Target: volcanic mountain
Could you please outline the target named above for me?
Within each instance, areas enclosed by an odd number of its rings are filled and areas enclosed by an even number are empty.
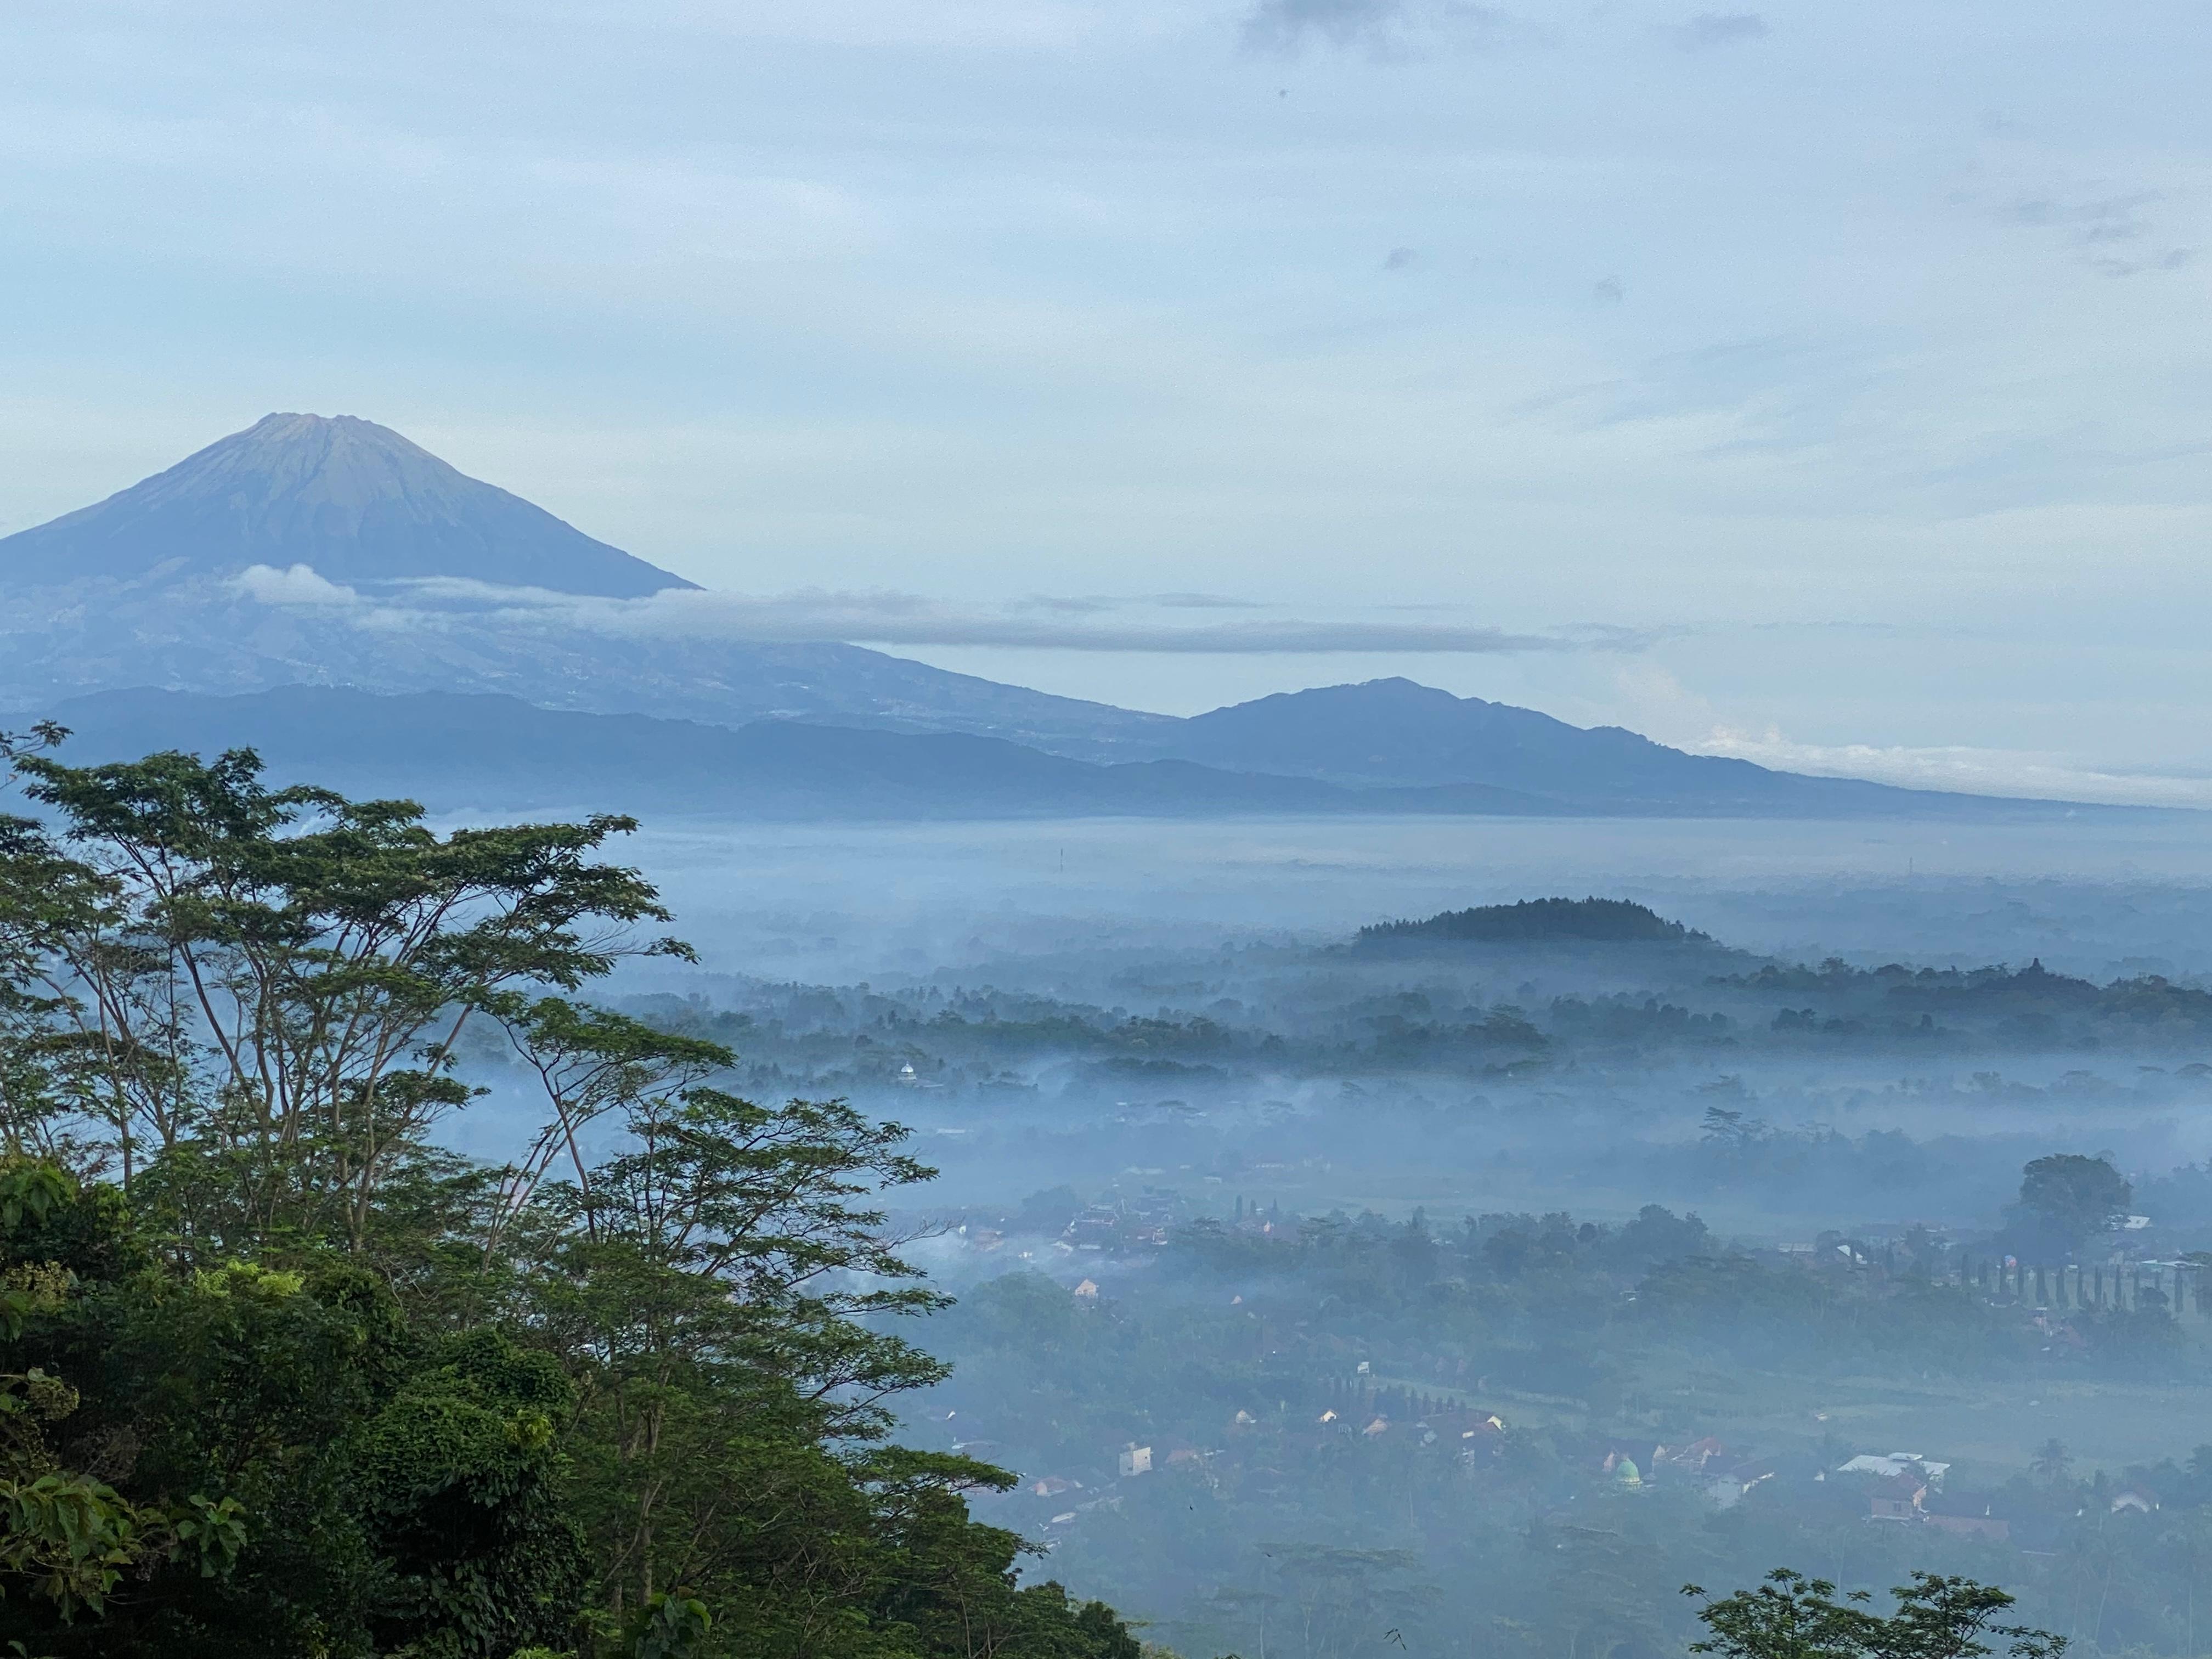
[[[511,493],[466,476],[393,430],[354,416],[275,413],[97,504],[0,540],[0,711],[39,712],[67,697],[131,687],[236,696],[307,684],[390,693],[492,692],[547,707],[607,714],[639,713],[732,726],[765,717],[981,733],[1087,752],[1111,750],[1117,738],[1164,721],[1157,717],[993,683],[842,643],[769,643],[728,638],[678,609],[642,617],[638,607],[678,600],[695,585],[587,534]]]
[[[17,589],[88,579],[170,585],[195,577],[233,578],[256,564],[282,571],[302,564],[334,585],[458,577],[494,585],[626,599],[695,585],[592,538],[519,496],[468,477],[392,429],[357,417],[275,412],[100,502],[0,540],[0,585]]]
[[[94,506],[0,540],[0,726],[58,710],[93,747],[254,744],[313,775],[317,756],[354,760],[380,787],[469,800],[495,785],[510,799],[664,799],[728,812],[1492,812],[1778,817],[2013,816],[2033,805],[1802,776],[1669,749],[1620,728],[1580,729],[1538,713],[1393,680],[1285,694],[1184,720],[1051,696],[836,642],[773,643],[729,637],[694,586],[448,465],[393,431],[362,419],[276,413]]]

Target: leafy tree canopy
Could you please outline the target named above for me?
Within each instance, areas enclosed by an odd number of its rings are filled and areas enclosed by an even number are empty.
[[[628,819],[432,831],[416,805],[265,787],[250,752],[74,769],[55,760],[52,727],[7,747],[40,815],[0,818],[0,1622],[30,1653],[137,1659],[189,1656],[815,1659],[1134,1659],[1138,1645],[1109,1608],[1020,1578],[1021,1540],[970,1519],[963,1492],[1012,1484],[1001,1469],[890,1444],[891,1399],[944,1373],[895,1328],[945,1304],[904,1259],[878,1195],[933,1174],[902,1151],[906,1133],[833,1100],[758,1104],[720,1088],[734,1058],[717,1043],[662,1032],[574,999],[625,955],[688,955],[678,941],[636,931],[668,920],[649,883],[598,855]],[[429,1131],[471,1102],[464,1040],[501,1042],[540,1086],[542,1126],[497,1168],[441,1152]]]
[[[2020,1192],[2018,1212],[2051,1242],[2070,1252],[2079,1250],[2090,1238],[2112,1228],[2129,1210],[2134,1198],[2131,1186],[2106,1158],[2058,1153],[2036,1159],[2025,1165]]]
[[[1690,1651],[1734,1659],[1980,1659],[2001,1648],[2008,1659],[2058,1659],[2067,1645],[2064,1638],[2033,1628],[1996,1622],[2014,1599],[2004,1590],[1966,1578],[1914,1572],[1909,1583],[1892,1590],[1896,1609],[1887,1616],[1872,1611],[1865,1591],[1838,1595],[1836,1584],[1782,1568],[1757,1588],[1705,1601],[1697,1615],[1710,1633]],[[1704,1600],[1705,1590],[1690,1584],[1683,1594]]]

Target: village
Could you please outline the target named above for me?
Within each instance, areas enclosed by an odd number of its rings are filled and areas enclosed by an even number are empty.
[[[951,1236],[979,1279],[947,1317],[961,1370],[917,1431],[1016,1479],[970,1491],[975,1513],[1092,1572],[1143,1571],[1203,1600],[1206,1583],[1257,1574],[1328,1537],[1330,1547],[1442,1564],[1489,1540],[1553,1539],[1565,1556],[1640,1535],[1659,1550],[1729,1546],[1747,1559],[2004,1559],[2019,1573],[2076,1573],[2085,1548],[2147,1551],[2212,1499],[2212,1455],[2121,1466],[2077,1458],[2054,1437],[2034,1455],[1992,1459],[1984,1434],[1960,1452],[1899,1422],[1873,1429],[1850,1369],[2003,1374],[2071,1401],[2088,1376],[2154,1376],[2206,1331],[2199,1262],[2155,1255],[2123,1220],[2104,1258],[2039,1268],[1983,1238],[1915,1222],[1817,1232],[1803,1243],[1754,1247],[1716,1240],[1700,1221],[1649,1205],[1626,1224],[1551,1216],[1472,1216],[1455,1229],[1366,1215],[1310,1217],[1190,1179],[1188,1170],[1129,1169],[1084,1198],[1068,1188],[1032,1196],[1017,1213],[968,1215]],[[2185,1429],[2157,1443],[2169,1460],[2193,1444]]]
[[[1583,1519],[1594,1504],[1689,1494],[1716,1512],[1753,1502],[1765,1520],[1814,1527],[1855,1521],[1873,1528],[1916,1528],[2046,1556],[2057,1553],[2068,1525],[2096,1511],[2108,1517],[2155,1516],[2164,1506],[2159,1492],[2145,1480],[2093,1481],[2086,1492],[2052,1478],[2064,1474],[2063,1452],[2054,1448],[2029,1479],[1971,1487],[1951,1479],[1953,1462],[1913,1451],[1856,1452],[1838,1460],[1802,1450],[1759,1454],[1709,1434],[1678,1440],[1590,1434],[1577,1437],[1576,1455],[1532,1514]],[[1098,1510],[1119,1510],[1133,1483],[1155,1477],[1187,1480],[1217,1494],[1231,1488],[1257,1497],[1280,1491],[1303,1466],[1308,1473],[1387,1444],[1503,1497],[1514,1431],[1503,1412],[1370,1377],[1364,1365],[1357,1375],[1325,1384],[1326,1404],[1316,1413],[1236,1411],[1208,1444],[1179,1440],[1097,1447],[1094,1462],[1080,1469],[1024,1474],[1006,1494],[977,1493],[981,1514],[1055,1545]],[[1001,1446],[979,1437],[953,1443],[963,1454],[990,1458]]]

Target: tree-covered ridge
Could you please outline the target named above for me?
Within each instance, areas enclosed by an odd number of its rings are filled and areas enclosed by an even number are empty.
[[[971,1097],[1016,1086],[1066,1095],[1114,1091],[1151,1079],[1186,1097],[1263,1076],[1344,1078],[1476,1071],[1499,1084],[1602,1063],[1708,1057],[1729,1069],[1809,1056],[1889,1055],[1987,1063],[2025,1053],[2136,1053],[2166,1062],[2168,1079],[2182,1085],[2212,1073],[2212,992],[2145,975],[2097,984],[2038,968],[1912,969],[1768,964],[1748,974],[1626,976],[1552,975],[1522,963],[1460,974],[1451,953],[1414,957],[1419,978],[1379,977],[1367,957],[1253,950],[1114,988],[1118,1000],[953,982],[891,987],[729,980],[720,1006],[662,995],[623,1005],[646,1022],[738,1047],[747,1087],[842,1093],[892,1083],[908,1065],[921,1082]],[[1638,955],[1631,946],[1600,966]]]
[[[893,1328],[944,1304],[903,1256],[879,1194],[927,1177],[901,1130],[831,1099],[763,1106],[727,1091],[731,1051],[572,1000],[623,955],[686,949],[635,930],[668,919],[649,884],[599,855],[626,820],[433,832],[413,805],[264,787],[250,753],[70,769],[33,739],[13,757],[40,816],[0,823],[0,1611],[26,1652],[56,1656],[578,1656],[1133,1659],[1138,1645],[1109,1609],[1018,1578],[1018,1538],[970,1519],[964,1494],[1012,1483],[998,1468],[892,1444],[889,1401],[945,1371]],[[474,1097],[459,1057],[498,1044],[539,1088],[543,1129],[511,1164],[489,1168],[438,1150],[428,1132]]]
[[[1711,943],[1710,936],[1661,916],[1640,902],[1591,896],[1579,900],[1550,897],[1446,912],[1419,921],[1400,920],[1362,927],[1356,939],[1358,945],[1419,941],[1504,943],[1565,940],[1614,943]]]

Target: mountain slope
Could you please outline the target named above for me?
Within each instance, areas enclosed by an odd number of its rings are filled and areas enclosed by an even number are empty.
[[[582,605],[620,623],[627,601],[691,584],[586,535],[517,496],[470,478],[396,433],[359,418],[276,414],[97,504],[0,541],[0,710],[40,710],[59,697],[137,685],[215,694],[248,693],[294,684],[349,685],[387,694],[439,690],[505,693],[550,707],[647,714],[734,725],[768,717],[974,732],[1099,754],[1163,719],[1007,686],[840,643],[765,643],[580,626],[569,608],[502,605],[498,592],[520,586],[575,595]],[[315,574],[239,580],[254,565],[287,573],[304,564]]]
[[[1833,811],[1852,816],[1916,793],[1859,781],[1781,773],[1737,759],[1687,754],[1619,727],[1580,728],[1535,711],[1468,698],[1398,678],[1276,695],[1195,716],[1156,736],[1151,751],[1233,770],[1308,777],[1352,787],[1419,788],[1477,781],[1557,801],[1616,811],[1703,810],[1719,813]]]
[[[732,728],[626,714],[602,715],[547,709],[506,696],[428,693],[384,697],[339,688],[293,688],[246,696],[219,697],[147,690],[106,693],[60,704],[52,715],[73,732],[62,757],[78,763],[126,759],[169,747],[210,754],[237,745],[256,748],[277,781],[317,781],[358,795],[406,795],[439,811],[622,811],[752,819],[1395,814],[1513,816],[1666,816],[1706,809],[1574,802],[1479,783],[1362,790],[1316,779],[1225,770],[1174,758],[1101,765],[981,736],[767,721]],[[1859,787],[1866,793],[1810,799],[1763,816],[1936,817],[1973,821],[2046,818],[2075,811],[2130,811]]]
[[[125,759],[172,747],[209,755],[237,745],[257,749],[276,781],[319,781],[356,794],[403,794],[437,809],[696,811],[742,818],[846,818],[1329,812],[1357,809],[1356,793],[1315,781],[1224,772],[1172,760],[1101,766],[985,737],[763,721],[734,729],[632,715],[598,715],[547,710],[509,697],[433,693],[388,697],[332,688],[300,688],[232,699],[134,690],[64,702],[52,714],[73,733],[61,757],[77,763]],[[1495,791],[1496,810],[1539,810]]]
[[[321,685],[393,695],[440,691],[509,696],[541,707],[609,714],[631,713],[733,726],[762,719],[796,719],[905,730],[969,731],[1085,757],[1113,753],[1123,734],[1142,734],[1170,720],[991,682],[848,645],[623,638],[519,620],[450,615],[401,631],[309,608],[266,608],[237,595],[171,595],[131,606],[42,614],[0,604],[0,709],[42,710],[61,697],[139,687],[222,696]]]

